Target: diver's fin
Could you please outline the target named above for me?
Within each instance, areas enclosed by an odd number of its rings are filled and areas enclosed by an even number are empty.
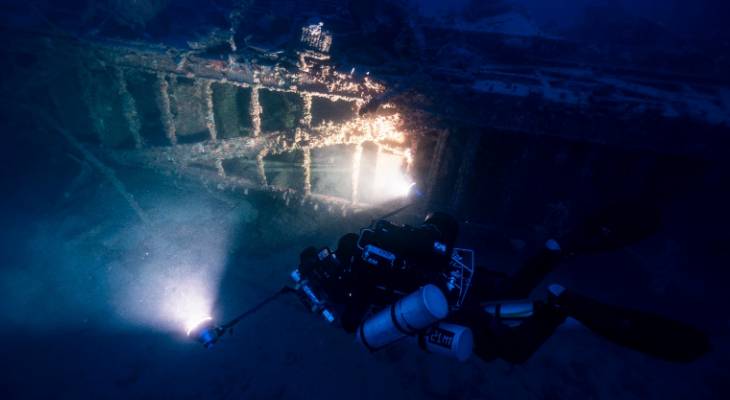
[[[567,315],[574,318],[593,331],[608,339],[617,343],[665,360],[680,362],[690,362],[702,356],[710,350],[709,340],[706,334],[696,328],[685,323],[670,319],[656,314],[602,303],[588,297],[578,294],[559,285],[551,285],[549,289],[550,293],[550,302]]]

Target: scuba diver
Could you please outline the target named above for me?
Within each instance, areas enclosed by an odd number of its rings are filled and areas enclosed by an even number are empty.
[[[310,247],[301,252],[299,266],[292,274],[300,298],[312,311],[322,315],[327,321],[355,334],[359,342],[370,351],[376,351],[413,336],[421,348],[428,352],[445,354],[463,361],[473,354],[485,360],[500,358],[512,363],[525,362],[568,316],[610,340],[653,356],[675,362],[690,362],[710,350],[707,335],[691,326],[655,314],[602,303],[559,285],[551,285],[542,300],[525,300],[550,271],[556,267],[564,254],[597,245],[593,234],[581,229],[558,242],[551,239],[511,277],[475,265],[474,251],[455,247],[460,225],[452,216],[442,213],[429,213],[420,226],[398,225],[381,218],[357,233],[348,233],[341,237],[336,249]],[[604,236],[603,241],[613,245],[611,233],[604,229],[598,233]]]

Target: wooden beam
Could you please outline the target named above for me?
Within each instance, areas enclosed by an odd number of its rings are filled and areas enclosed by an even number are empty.
[[[121,100],[123,114],[137,149],[143,148],[144,144],[140,131],[141,131],[141,123],[137,108],[136,101],[129,91],[127,85],[124,69],[120,68],[114,68],[117,87]]]
[[[177,141],[175,120],[173,112],[173,104],[171,103],[170,92],[170,84],[168,81],[167,76],[163,73],[156,74],[157,80],[157,85],[156,98],[162,125],[165,131],[165,134],[172,146],[177,145]]]

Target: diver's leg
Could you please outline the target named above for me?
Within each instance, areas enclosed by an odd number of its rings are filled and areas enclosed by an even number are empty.
[[[474,336],[474,354],[486,361],[500,358],[512,363],[523,363],[553,334],[555,330],[564,320],[565,316],[555,308],[541,302],[536,302],[532,316],[522,320],[518,326],[511,327],[503,323],[501,319],[488,314],[483,309],[474,307],[470,309],[461,310],[450,318],[453,322],[469,326]]]
[[[565,320],[564,314],[544,303],[538,302],[535,305],[534,315],[524,320],[517,327],[509,327],[495,320],[492,336],[493,335],[497,349],[497,356],[508,362],[515,363],[522,363],[528,360]]]
[[[709,340],[706,334],[700,330],[688,324],[661,316],[656,314],[613,305],[605,304],[557,285],[551,285],[549,289],[551,294],[549,302],[564,314],[574,318],[593,331],[616,343],[669,361],[688,362],[695,360],[710,350]]]
[[[448,322],[470,327],[473,334],[474,344],[473,353],[487,362],[497,358],[498,346],[495,339],[495,333],[493,328],[494,318],[482,310],[479,304],[475,302],[465,304],[465,306],[449,315]]]

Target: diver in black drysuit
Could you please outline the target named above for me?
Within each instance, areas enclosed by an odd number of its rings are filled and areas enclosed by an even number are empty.
[[[558,264],[565,253],[581,246],[592,245],[593,238],[571,236],[561,240],[563,246],[552,240],[526,261],[516,274],[509,276],[477,267],[467,296],[463,303],[447,317],[445,321],[469,327],[474,334],[474,354],[485,360],[500,358],[512,363],[525,362],[569,315],[593,331],[615,342],[657,357],[672,361],[687,362],[694,360],[709,350],[709,343],[706,335],[693,327],[658,315],[605,304],[556,285],[551,285],[546,301],[534,301],[532,314],[515,326],[508,325],[498,316],[485,312],[484,303],[524,299],[528,298],[532,291]],[[311,246],[301,253],[299,271],[316,284],[317,288],[325,293],[329,301],[338,305],[340,323],[347,332],[354,332],[373,308],[384,307],[423,284],[432,283],[446,290],[439,276],[451,258],[428,252],[421,244],[435,237],[441,238],[447,246],[446,254],[451,254],[458,231],[458,223],[448,215],[436,213],[428,216],[422,227],[403,229],[386,221],[377,221],[373,224],[389,234],[398,230],[398,235],[379,241],[379,245],[392,250],[399,249],[406,259],[410,260],[410,267],[396,271],[372,273],[372,266],[363,265],[360,235],[352,233],[343,235],[333,256],[324,265],[318,257],[319,251]],[[586,232],[576,232],[579,236]]]

